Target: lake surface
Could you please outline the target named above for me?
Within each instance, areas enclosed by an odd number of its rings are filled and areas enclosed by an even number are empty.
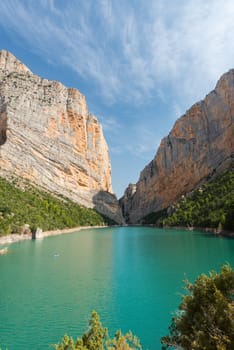
[[[42,350],[52,349],[49,345],[60,341],[65,333],[77,337],[86,331],[88,319],[94,309],[99,313],[102,323],[113,334],[115,330],[120,329],[124,332],[131,330],[140,338],[144,350],[154,350],[161,349],[160,340],[161,336],[166,335],[173,312],[178,308],[183,291],[183,281],[186,277],[192,282],[199,274],[213,270],[220,271],[220,267],[227,261],[234,267],[234,240],[215,237],[200,233],[138,227],[122,227],[118,228],[91,229],[64,235],[47,238],[41,241],[26,241],[11,245],[9,254],[0,257],[0,348],[11,350]]]

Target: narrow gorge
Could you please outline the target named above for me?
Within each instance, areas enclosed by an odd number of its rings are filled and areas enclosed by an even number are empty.
[[[100,123],[95,116],[89,113],[85,97],[77,89],[67,88],[59,82],[47,80],[33,74],[28,68],[9,52],[2,50],[0,54],[0,176],[9,179],[21,179],[39,187],[55,195],[62,195],[83,206],[94,209],[112,219],[119,224],[127,223],[132,224],[140,223],[147,214],[158,212],[171,206],[183,196],[189,193],[215,174],[220,173],[233,163],[234,153],[234,70],[230,70],[220,78],[214,90],[207,95],[205,99],[193,105],[175,124],[168,136],[163,139],[154,158],[141,172],[138,182],[128,186],[122,198],[118,201],[112,190],[111,175],[111,166],[108,148]]]

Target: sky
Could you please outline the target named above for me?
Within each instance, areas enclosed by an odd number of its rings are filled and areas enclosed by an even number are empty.
[[[89,111],[95,115],[101,123],[108,144],[112,167],[112,180],[113,190],[120,198],[129,183],[136,183],[143,168],[153,159],[162,138],[167,136],[176,120],[182,115],[195,103],[202,99],[213,89],[222,74],[234,67],[234,0],[71,0],[8,0],[0,2],[0,49],[8,50],[24,63],[36,74],[44,78],[60,81],[68,87],[75,87],[86,96]]]

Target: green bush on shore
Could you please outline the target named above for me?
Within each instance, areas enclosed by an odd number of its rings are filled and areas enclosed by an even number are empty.
[[[54,345],[54,350],[141,350],[142,348],[140,342],[136,336],[129,332],[124,335],[121,331],[117,331],[113,339],[109,337],[107,328],[104,328],[96,311],[93,311],[91,318],[89,322],[89,326],[88,331],[84,333],[82,337],[75,340],[71,337],[67,335],[65,335],[60,343]]]
[[[182,301],[179,307],[179,311],[172,319],[171,325],[169,329],[169,335],[161,338],[164,350],[168,348],[186,350],[196,350],[205,349],[210,350],[214,349],[219,350],[234,350],[234,270],[228,265],[223,265],[220,275],[213,271],[208,275],[203,274],[197,278],[194,284],[186,281],[186,289],[188,293],[182,297]]]
[[[49,193],[29,185],[22,189],[2,178],[0,178],[0,235],[4,235],[12,233],[21,233],[25,224],[29,225],[32,230],[38,227],[42,228],[44,230],[49,230],[69,228],[81,226],[94,226],[103,225],[111,223],[109,219],[101,215],[94,210],[83,207],[64,197],[59,198],[55,197]]]

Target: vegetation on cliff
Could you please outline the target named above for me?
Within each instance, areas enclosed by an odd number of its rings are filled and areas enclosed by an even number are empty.
[[[216,176],[188,195],[181,198],[175,205],[171,206],[170,210],[148,214],[143,220],[143,224],[156,224],[170,226],[204,227],[215,228],[230,230],[234,230],[234,166],[223,173],[223,174]]]
[[[168,348],[189,350],[192,349],[205,349],[230,350],[234,349],[234,272],[229,265],[225,265],[222,269],[221,273],[211,272],[209,276],[203,274],[197,278],[193,285],[186,280],[186,289],[188,294],[182,297],[182,301],[179,307],[179,312],[173,317],[170,329],[170,334],[160,339],[164,345],[163,350]]]
[[[26,224],[32,229],[39,227],[45,230],[50,230],[77,227],[78,226],[89,226],[102,225],[110,223],[109,219],[102,216],[94,210],[82,207],[68,199],[63,197],[57,198],[48,193],[38,189],[29,185],[25,185],[23,189],[16,186],[16,184],[9,182],[2,178],[0,178],[0,235],[15,233],[22,233]]]

